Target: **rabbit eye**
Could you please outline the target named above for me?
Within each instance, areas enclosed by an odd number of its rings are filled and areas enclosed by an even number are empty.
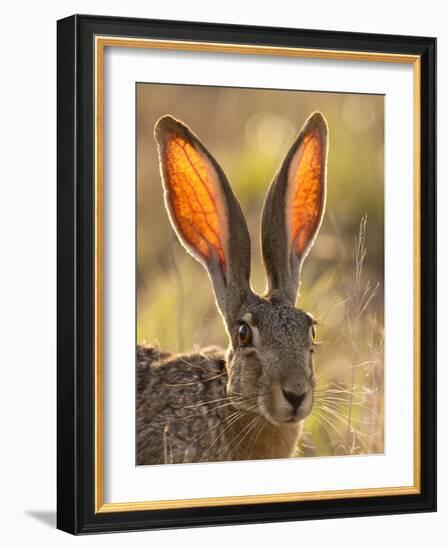
[[[238,333],[239,341],[241,346],[245,347],[246,346],[250,346],[252,343],[252,331],[250,327],[245,323],[243,323],[239,326]]]
[[[310,328],[310,338],[311,340],[310,353],[314,353],[314,349],[318,344],[316,341],[316,330],[315,323],[313,323]]]

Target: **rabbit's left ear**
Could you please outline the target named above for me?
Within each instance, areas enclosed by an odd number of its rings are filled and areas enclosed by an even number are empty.
[[[325,207],[326,187],[326,171],[328,132],[326,121],[321,113],[315,112],[307,120],[302,130],[289,151],[278,173],[269,189],[263,210],[262,223],[262,252],[268,280],[267,295],[279,297],[294,305],[300,282],[300,272],[302,264],[313,244],[322,222]]]

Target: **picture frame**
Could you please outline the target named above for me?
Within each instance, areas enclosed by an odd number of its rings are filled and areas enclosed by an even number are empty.
[[[200,23],[75,15],[57,22],[57,92],[58,268],[57,313],[58,317],[57,428],[57,528],[73,534],[346,517],[436,511],[436,42],[435,38]],[[372,487],[244,495],[181,499],[152,499],[150,494],[142,501],[105,501],[107,448],[104,441],[105,407],[104,312],[106,296],[104,283],[107,266],[104,259],[107,246],[105,228],[108,188],[104,163],[105,141],[110,138],[105,132],[105,96],[108,92],[105,75],[105,51],[114,48],[129,51],[134,49],[253,57],[269,56],[272,63],[286,59],[322,59],[329,62],[366,64],[373,63],[412,67],[413,150],[410,169],[413,176],[412,198],[413,254],[412,283],[413,289],[413,341],[409,342],[412,358],[412,438],[413,482],[405,486]]]

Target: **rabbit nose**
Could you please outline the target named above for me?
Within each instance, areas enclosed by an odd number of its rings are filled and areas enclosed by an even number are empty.
[[[293,408],[295,412],[303,402],[306,397],[307,393],[306,392],[302,393],[296,393],[283,389],[283,394],[285,398],[290,404]]]

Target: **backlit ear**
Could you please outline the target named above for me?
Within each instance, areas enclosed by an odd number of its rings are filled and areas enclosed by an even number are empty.
[[[165,203],[173,226],[182,244],[208,271],[213,285],[218,305],[226,319],[236,314],[249,289],[250,265],[250,239],[244,216],[225,176],[218,164],[193,133],[183,124],[170,116],[164,116],[155,125],[155,135],[158,146],[161,173],[165,192]]]
[[[262,225],[262,247],[268,282],[267,294],[271,296],[276,295],[294,304],[299,287],[301,266],[313,244],[321,224],[325,207],[326,185],[326,173],[328,130],[326,122],[322,114],[316,112],[310,116],[286,157],[268,192],[263,210]]]

